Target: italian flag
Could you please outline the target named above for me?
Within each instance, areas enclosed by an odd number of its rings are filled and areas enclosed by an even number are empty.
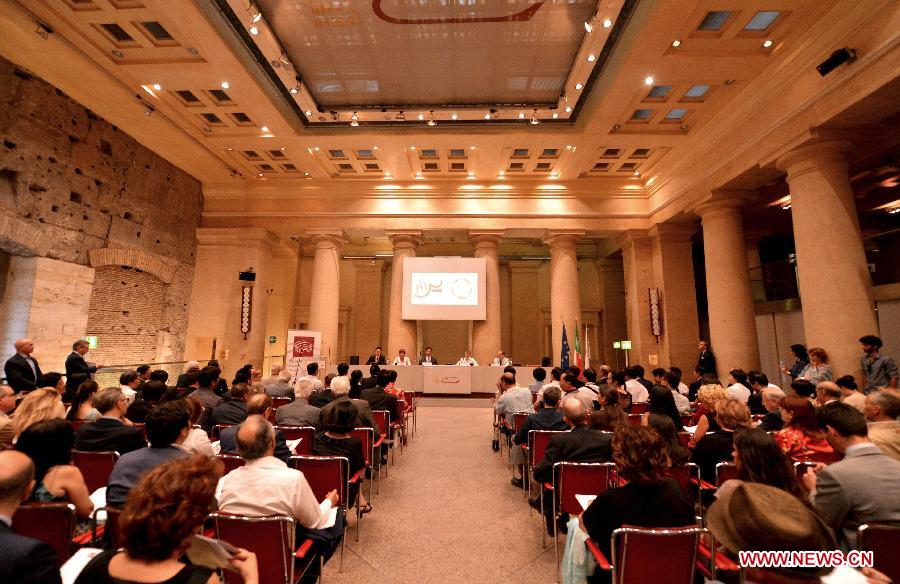
[[[575,359],[575,364],[583,373],[583,366],[582,353],[578,331],[578,326],[576,322],[574,343]]]

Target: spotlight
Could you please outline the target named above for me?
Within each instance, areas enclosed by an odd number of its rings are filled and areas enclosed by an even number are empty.
[[[152,85],[153,89],[157,91],[161,91],[162,89],[162,88],[161,84],[157,83]]]
[[[458,118],[458,114],[456,113],[452,113],[450,117],[451,117],[452,120],[457,120]]]
[[[307,110],[304,112],[307,117],[311,117],[312,116],[312,112],[308,110]]]
[[[518,119],[524,119],[525,117],[525,113],[523,112],[519,112],[518,115]]]
[[[469,177],[467,178],[475,178],[476,175],[474,171],[469,171],[467,176]]]
[[[591,22],[587,21],[584,22],[584,27],[587,33],[591,34],[593,30],[593,26]]]
[[[651,76],[647,76],[644,81],[645,85],[652,86],[654,82],[654,78]]]
[[[351,117],[350,127],[355,127],[359,126],[358,117],[357,113],[355,112],[354,112]]]
[[[583,84],[582,83],[578,83],[575,85],[575,89],[577,90],[581,90],[583,88]]]
[[[845,63],[852,62],[856,57],[856,53],[854,49],[844,47],[835,51],[823,62],[816,66],[816,68],[820,75],[824,77],[839,66]]]
[[[499,178],[500,177],[503,177],[505,175],[505,171],[504,170],[500,170],[498,173]]]
[[[299,84],[297,85],[296,85],[290,89],[290,93],[295,94],[295,95],[299,93],[301,89]]]
[[[403,111],[400,111],[395,117],[396,121],[397,120],[405,121],[406,119],[405,115]]]
[[[259,31],[260,32],[258,27],[254,25],[251,25],[248,29],[248,30],[251,34],[255,36],[259,35]]]
[[[147,108],[144,113],[145,116],[151,116],[153,112],[154,111],[152,107],[147,107]]]
[[[250,15],[250,22],[255,24],[261,21],[262,15],[258,8],[254,4],[253,2],[250,2],[247,9]]]
[[[304,172],[304,176],[307,177],[309,176],[309,172]]]
[[[554,119],[558,119],[559,115],[558,112],[553,112],[552,114],[552,118]]]
[[[537,110],[535,109],[532,117],[530,121],[531,125],[536,125],[540,123],[540,121],[537,114]]]
[[[604,19],[602,24],[604,28],[610,28],[612,25],[612,21],[609,19]]]
[[[774,43],[774,41],[767,39],[762,43],[763,48],[767,48],[771,47]]]
[[[222,81],[220,85],[222,89],[226,89],[226,90],[230,88],[230,85],[228,81]]]
[[[384,174],[385,178],[391,178],[392,175],[391,172],[387,171],[386,170]]]
[[[437,125],[437,123],[434,117],[433,110],[429,113],[429,117],[427,123],[428,126],[433,127]]]
[[[677,39],[672,42],[672,46],[674,47],[678,47],[681,45],[681,41]]]
[[[270,131],[268,127],[267,126],[263,126],[259,129],[264,133],[268,133]]]
[[[595,55],[591,54],[589,54],[587,58],[587,61],[590,62],[594,62],[596,58]]]
[[[423,173],[421,172],[416,172],[415,175],[416,178],[419,179],[423,178]]]
[[[487,113],[484,115],[484,119],[489,120],[492,118],[492,117],[491,113]]]
[[[423,121],[424,119],[424,114],[421,114],[421,113],[417,115],[417,119],[420,121]]]
[[[567,106],[565,109],[566,113],[570,113],[572,112],[572,108],[571,106]]]

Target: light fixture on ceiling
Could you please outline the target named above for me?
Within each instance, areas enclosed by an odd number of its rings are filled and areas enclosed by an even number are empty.
[[[157,91],[161,91],[162,89],[162,88],[161,84],[157,83],[156,83],[152,85],[153,89]]]
[[[613,25],[612,20],[607,18],[603,20],[602,24],[604,28],[609,28]]]
[[[505,175],[505,171],[504,170],[500,170],[498,173],[499,178],[500,177],[503,177]]]
[[[420,121],[423,121],[425,118],[424,114],[421,113],[417,115],[417,119]]]
[[[468,178],[472,179],[476,177],[476,173],[473,171],[469,171],[467,177],[468,175]]]
[[[377,146],[378,145],[372,147],[373,150],[377,150],[380,148]]]
[[[639,171],[635,171],[634,174],[634,176],[638,177],[640,176],[640,172]]]
[[[486,120],[490,120],[492,118],[492,114],[491,113],[487,113],[484,115],[484,119]]]
[[[552,117],[554,119],[558,119],[559,115],[558,112],[553,111],[551,118]]]
[[[385,171],[384,173],[384,177],[386,178],[390,178],[392,177],[392,173],[388,171]]]
[[[259,35],[260,32],[258,27],[254,25],[251,25],[248,29],[248,30],[253,36]]]
[[[572,112],[572,108],[571,106],[567,106],[565,109],[566,113],[570,113]]]
[[[423,178],[423,173],[421,172],[416,172],[415,175],[416,178],[419,179]]]
[[[536,125],[540,123],[539,117],[538,119],[537,109],[535,109],[533,113],[532,117],[529,124]]]
[[[731,85],[735,83],[735,79],[726,79],[724,82],[725,85]]]
[[[587,33],[591,34],[593,30],[593,25],[592,21],[585,21],[584,23],[584,27]]]
[[[429,115],[427,123],[428,126],[433,127],[437,125],[437,123],[434,117],[434,115],[433,110],[431,110]]]
[[[304,176],[307,177],[311,176],[310,175],[309,172],[304,172]]]
[[[280,147],[280,151],[284,151],[286,150],[285,147]]]
[[[519,112],[518,115],[518,119],[524,119],[525,117],[525,113],[523,112]]]
[[[144,115],[148,117],[152,115],[154,111],[154,109],[153,108],[148,106],[145,111],[144,114]]]
[[[309,110],[307,110],[304,112],[307,117],[311,117],[312,116],[312,112]]]
[[[359,124],[357,112],[354,112],[351,117],[350,125],[351,127],[355,127],[359,126]]]
[[[233,151],[233,148],[230,147],[226,149],[229,151]]]
[[[767,48],[771,47],[774,43],[774,41],[769,39],[767,39],[762,43],[763,48]]]
[[[677,39],[675,39],[674,41],[673,39],[672,46],[674,47],[678,47],[681,45],[681,41]]]
[[[594,62],[596,59],[595,55],[591,54],[589,54],[587,58],[587,61],[590,62]]]
[[[406,117],[403,111],[401,110],[395,117],[396,120],[405,121],[406,119]]]
[[[651,76],[647,76],[644,81],[645,85],[650,86],[652,86],[654,82],[654,78]]]
[[[220,87],[223,89],[227,89],[226,90],[230,88],[230,84],[228,81],[224,81],[220,83]]]
[[[458,114],[454,112],[455,113],[451,113],[451,116],[450,116],[452,120],[457,120],[458,118]]]
[[[552,180],[557,180],[559,177],[559,175],[555,173],[551,174],[550,173],[549,178]]]
[[[295,94],[295,95],[299,93],[300,93],[301,88],[299,84],[297,84],[290,89],[290,93]]]
[[[583,88],[583,84],[581,83],[576,83],[575,88],[576,90],[580,90]]]
[[[262,14],[253,2],[249,2],[248,11],[250,15],[250,22],[255,24],[259,22],[262,18]]]
[[[782,202],[781,207],[782,210],[790,210],[792,207],[791,199],[789,198],[788,198]]]

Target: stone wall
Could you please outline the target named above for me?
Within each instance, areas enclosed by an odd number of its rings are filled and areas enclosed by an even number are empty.
[[[158,340],[152,349],[155,359],[180,359],[183,355],[195,259],[196,235],[202,208],[200,183],[48,84],[0,58],[0,248],[13,256],[36,256],[105,270],[105,265],[144,269],[144,265],[156,266],[150,272],[164,291],[156,300],[160,312],[150,336]],[[96,287],[91,299],[92,316],[121,307],[122,298],[102,292]],[[130,362],[131,348],[115,355],[118,344],[113,337],[107,343],[101,332],[99,342],[110,354],[104,355],[105,361]],[[5,306],[4,320],[26,318],[27,306]],[[127,285],[142,282],[148,275],[131,269],[120,272]],[[78,331],[67,327],[47,334],[84,336],[84,323]],[[35,357],[56,362],[66,355],[46,354],[39,345]],[[87,324],[94,330],[104,330],[98,321]],[[5,345],[0,350],[4,356],[12,350]],[[38,307],[52,312],[54,306]],[[70,310],[60,303],[57,310]],[[0,329],[9,325],[0,321]]]

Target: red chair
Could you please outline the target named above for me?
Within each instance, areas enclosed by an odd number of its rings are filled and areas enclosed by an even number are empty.
[[[553,511],[554,543],[557,565],[559,565],[558,524],[558,519],[561,514],[578,515],[583,512],[583,508],[576,498],[575,494],[590,495],[599,495],[607,490],[615,479],[615,463],[581,463],[564,461],[555,463],[553,470]]]
[[[209,515],[208,519],[212,522],[216,537],[238,547],[246,549],[256,554],[260,582],[273,583],[296,584],[318,559],[321,574],[322,558],[311,551],[313,542],[309,539],[304,540],[299,547],[295,547],[296,522],[293,518],[285,516],[275,516],[253,517],[216,512]],[[244,581],[238,573],[226,569],[223,573],[227,584],[236,584]]]
[[[587,540],[587,546],[597,561],[599,569],[611,571],[613,584],[624,584],[654,582],[665,582],[669,584],[692,584],[695,580],[698,564],[698,549],[704,536],[709,537],[708,530],[698,527],[664,528],[649,528],[623,527],[614,531],[611,538],[612,562],[607,558],[593,540]]]
[[[84,478],[89,493],[92,493],[98,489],[107,486],[109,477],[117,460],[119,457],[119,453],[114,451],[103,451],[93,452],[76,450],[72,450],[72,464],[80,470]]]
[[[77,432],[82,426],[91,422],[84,420],[70,420],[69,425]]]
[[[212,432],[212,437],[214,440],[218,440],[220,435],[222,431],[232,426],[232,424],[218,424],[213,427]]]
[[[629,423],[633,426],[641,426],[642,422],[643,414],[639,413],[628,413],[628,419]]]
[[[536,430],[530,430],[528,434],[526,463],[527,462],[529,481],[528,498],[532,499],[532,487],[533,481],[529,480],[533,475],[534,470],[544,457],[547,446],[552,436],[566,431]],[[540,501],[543,503],[543,496]]]
[[[71,557],[71,546],[76,524],[76,514],[74,505],[67,503],[29,503],[20,506],[13,516],[12,525],[15,533],[37,539],[49,545],[56,552],[60,566]]]
[[[630,410],[630,414],[642,414],[648,411],[648,403],[644,402],[639,403],[633,403]]]
[[[123,510],[122,508],[114,507],[101,507],[94,509],[91,518],[91,538],[93,547],[112,547],[117,549],[124,546],[124,541],[118,524],[119,518]],[[105,539],[106,544],[100,539]],[[103,513],[103,519],[99,516]]]
[[[721,462],[716,465],[715,469],[716,477],[716,488],[720,487],[725,481],[738,478],[738,471],[736,465],[732,462]]]
[[[216,458],[224,464],[224,471],[223,475],[228,473],[240,467],[244,466],[244,460],[240,456],[232,454],[226,454],[222,453],[217,455]]]
[[[900,582],[900,557],[897,553],[900,548],[900,524],[874,523],[861,525],[858,529],[858,549],[873,552],[874,558],[874,568],[888,576],[895,582]]]
[[[372,410],[373,418],[378,425],[382,432],[378,439],[379,447],[383,441],[389,439],[392,435],[391,431],[394,429],[391,422],[390,416],[390,412],[386,410]],[[391,453],[391,462],[393,462],[393,443],[397,442],[396,438],[391,445],[390,449]],[[387,468],[385,465],[385,473],[387,473]],[[380,464],[380,455],[378,458]],[[379,464],[379,470],[382,465]]]
[[[317,501],[322,501],[331,490],[336,490],[340,497],[340,505],[348,511],[349,491],[349,486],[352,481],[359,481],[361,471],[349,478],[349,460],[345,457],[323,456],[292,456],[289,460],[289,465],[303,473],[315,496]],[[358,495],[355,503],[356,511],[356,541],[358,541],[361,515]],[[343,555],[345,538],[341,538],[340,569],[343,570]]]
[[[367,468],[373,468],[374,458],[377,454],[376,446],[373,440],[374,434],[374,430],[366,427],[357,427],[350,434],[359,439],[362,444],[365,462]],[[379,475],[375,472],[369,485],[369,496],[371,499],[372,493],[372,483],[377,478],[376,487],[376,495],[378,492],[378,487],[380,483]],[[365,472],[360,472],[356,474],[362,489],[362,484],[365,479]],[[380,439],[377,445],[380,446]]]
[[[678,466],[672,466],[667,470],[667,474],[677,482],[687,500],[696,502],[697,517],[702,517],[702,495],[701,490],[708,488],[714,490],[715,486],[701,480],[700,476],[699,467],[694,463],[688,463]]]
[[[297,446],[293,454],[300,455],[308,455],[312,454],[312,450],[314,445],[316,432],[315,428],[310,426],[293,426],[285,425],[283,426],[274,426],[275,430],[280,431],[285,440],[295,440],[300,439],[301,441]]]
[[[282,406],[290,404],[293,400],[293,399],[289,397],[272,397],[272,410],[276,410]]]
[[[689,448],[692,440],[692,434],[688,432],[684,431],[677,432],[677,438],[682,446],[685,448]]]

